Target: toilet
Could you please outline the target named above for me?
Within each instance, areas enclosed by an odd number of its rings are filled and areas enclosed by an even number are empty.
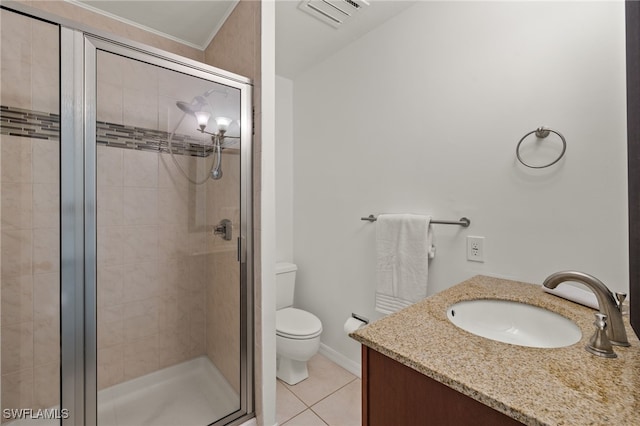
[[[316,316],[306,311],[292,307],[293,303],[297,265],[289,263],[276,263],[276,343],[277,365],[276,374],[278,378],[291,385],[298,383],[308,377],[307,362],[318,351],[320,344],[320,335],[322,331],[322,323]]]

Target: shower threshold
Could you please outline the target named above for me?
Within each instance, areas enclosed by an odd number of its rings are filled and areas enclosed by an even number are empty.
[[[98,392],[98,426],[205,426],[238,410],[240,400],[238,394],[219,371],[206,356],[202,356],[102,390]],[[60,424],[60,420],[18,420],[4,424],[3,426],[52,426]]]

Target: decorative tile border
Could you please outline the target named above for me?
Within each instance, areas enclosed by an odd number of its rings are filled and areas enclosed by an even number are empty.
[[[60,118],[59,114],[40,112],[0,105],[0,134],[58,141],[60,132]],[[96,126],[96,138],[97,144],[119,148],[169,153],[169,148],[168,144],[170,133],[161,131],[97,121]],[[184,155],[202,157],[207,157],[213,153],[213,147],[209,145],[202,145],[201,141],[188,135],[174,134],[172,141],[172,152],[177,155]]]
[[[169,153],[168,141],[171,134],[163,131],[153,130],[98,121],[96,139],[98,144],[121,148]],[[213,145],[202,145],[201,141],[195,138],[186,135],[174,134],[172,141],[172,154],[202,157],[206,157],[213,153]]]
[[[59,140],[59,134],[60,130],[59,123],[60,119],[58,114],[39,112],[0,105],[0,134],[25,137],[40,139],[46,139]]]

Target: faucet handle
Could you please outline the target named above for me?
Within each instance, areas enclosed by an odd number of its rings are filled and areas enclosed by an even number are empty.
[[[606,334],[607,322],[607,315],[597,312],[599,313],[595,313],[596,321],[592,324],[596,326],[596,330],[589,342],[585,347],[586,350],[592,354],[607,358],[616,358],[617,356],[613,349],[610,341]]]
[[[600,330],[604,331],[607,327],[607,315],[599,312],[598,312],[593,315],[597,318],[596,319],[594,323],[592,324],[596,326],[596,327],[598,331]]]
[[[615,294],[617,302],[619,308],[621,308],[624,302],[627,297],[627,293],[620,292],[616,292]]]

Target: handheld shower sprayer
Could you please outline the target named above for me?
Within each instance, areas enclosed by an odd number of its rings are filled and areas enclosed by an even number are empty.
[[[214,136],[214,151],[216,155],[216,161],[214,165],[211,170],[210,175],[213,180],[217,180],[221,179],[223,175],[222,168],[222,145],[221,141],[224,137],[224,132],[220,130],[221,136]]]

